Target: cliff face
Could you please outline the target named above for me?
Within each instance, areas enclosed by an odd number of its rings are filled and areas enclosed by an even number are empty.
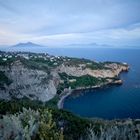
[[[40,70],[35,70],[27,68],[19,61],[16,61],[9,66],[0,66],[0,71],[4,71],[7,77],[12,80],[12,83],[8,86],[5,85],[5,90],[0,90],[0,98],[3,99],[9,99],[12,97],[20,98],[25,97],[27,97],[31,99],[37,99],[43,101],[47,101],[54,97],[56,93],[56,86],[53,80],[51,79],[49,79],[49,75],[45,72]]]
[[[109,68],[107,69],[101,69],[93,70],[89,68],[84,67],[86,68],[83,69],[82,67],[77,66],[73,67],[75,66],[70,66],[64,65],[62,64],[59,68],[59,72],[62,73],[64,72],[65,73],[72,76],[76,76],[79,77],[85,75],[89,75],[97,78],[101,77],[99,78],[112,78],[117,76],[123,71],[128,71],[129,68],[128,65],[124,65],[115,63],[110,63],[112,64],[105,64],[105,68]]]

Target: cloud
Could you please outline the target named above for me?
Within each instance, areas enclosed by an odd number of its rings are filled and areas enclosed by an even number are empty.
[[[9,44],[21,42],[26,40],[31,41],[38,42],[42,44],[61,44],[84,43],[88,43],[92,42],[112,44],[114,43],[121,44],[128,44],[127,42],[135,43],[135,39],[136,40],[140,39],[139,31],[140,23],[140,16],[139,12],[140,6],[140,1],[138,0],[102,0],[67,0],[69,1],[63,0],[26,0],[22,1],[16,0],[0,0],[0,44]]]
[[[75,43],[79,44],[80,43],[87,44],[95,42],[98,44],[102,44],[117,45],[137,45],[138,42],[140,43],[140,30],[140,26],[133,25],[133,28],[131,24],[131,27],[123,28],[108,29],[91,32],[75,33],[70,33],[58,34],[50,35],[34,36],[33,34],[31,38],[30,36],[30,40],[27,39],[27,41],[31,41],[38,43],[52,45],[66,45]],[[139,40],[139,41],[135,41],[138,40]]]

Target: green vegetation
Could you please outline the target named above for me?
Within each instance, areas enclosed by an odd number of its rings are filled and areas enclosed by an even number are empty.
[[[37,110],[39,108],[44,108],[44,104],[40,101],[34,100],[35,101],[31,101],[31,100],[27,98],[22,98],[24,99],[14,99],[10,101],[2,100],[0,100],[0,114],[4,114],[8,113],[11,114],[22,111],[23,106],[24,107],[28,109],[30,108],[34,110]]]
[[[103,64],[113,64],[111,63],[122,64],[123,66],[123,63],[117,62],[105,61],[107,62],[103,62]]]
[[[55,68],[63,62],[60,60],[50,61],[50,59],[46,59],[46,60],[43,58],[31,58],[28,60],[27,60],[23,58],[21,58],[21,62],[27,67],[33,69],[35,69],[42,70],[48,73],[49,74],[52,68],[53,70]]]
[[[64,89],[69,87],[68,83],[66,82],[64,83],[60,83],[57,88],[57,94],[60,95],[64,90]]]
[[[67,80],[77,78],[74,76],[70,76],[63,72],[64,73],[59,73],[60,78],[63,80]]]
[[[38,111],[40,112],[40,121],[39,126],[38,139],[43,140],[41,139],[48,140],[50,139],[55,140],[59,140],[63,139],[64,135],[63,137],[63,132],[60,127],[57,127],[57,123],[54,121],[52,113],[52,110],[46,109]]]
[[[86,67],[92,69],[92,70],[103,69],[110,69],[106,67],[105,67],[104,63],[99,63],[93,62],[90,64],[86,64]]]
[[[93,77],[89,75],[85,75],[80,77],[70,76],[65,73],[59,73],[61,79],[64,80],[64,83],[61,83],[58,88],[58,92],[63,91],[65,87],[66,88],[71,87],[73,89],[75,89],[79,87],[91,87],[96,85],[100,85],[106,82],[106,79],[104,78],[99,78]],[[73,80],[71,79],[75,80],[71,82],[68,80]]]
[[[52,116],[51,111],[47,109],[34,111],[35,110],[28,109],[28,110],[24,108],[22,112],[17,112],[16,114],[12,115],[13,114],[6,115],[5,114],[1,120],[0,118],[1,126],[0,131],[1,137],[2,139],[7,140],[18,140],[22,139],[31,140],[63,140],[63,132],[60,131],[62,130],[58,128],[53,120]]]
[[[39,62],[38,62],[31,60],[21,59],[21,62],[27,67],[33,69],[42,70],[48,73],[50,72],[49,69],[48,64],[46,63],[41,62],[43,63]]]
[[[41,139],[48,140],[59,140],[64,138],[66,140],[77,140],[81,137],[87,136],[86,129],[90,127],[90,121],[76,116],[69,112],[63,110],[59,110],[55,108],[50,107],[46,104],[36,101],[32,101],[28,99],[24,99],[16,100],[8,101],[1,100],[0,103],[0,114],[17,114],[19,115],[14,115],[8,116],[16,120],[19,119],[14,123],[17,123],[17,126],[20,126],[22,124],[24,129],[22,130],[24,134],[25,128],[27,129],[26,135],[32,135],[27,137],[34,137],[35,140],[43,140]],[[13,127],[10,124],[14,122],[10,122],[9,127]],[[22,122],[18,125],[19,120],[20,122]],[[23,107],[27,109],[28,110],[23,109]],[[6,131],[7,133],[10,131]],[[20,113],[17,112],[22,112]],[[35,132],[33,133],[30,132]]]
[[[10,58],[7,58],[7,60],[5,62],[1,56],[0,61],[0,65],[6,66],[9,65],[16,60],[18,59],[14,57]]]
[[[43,65],[44,64],[45,64],[50,67],[54,67],[53,63],[54,65],[54,62],[52,62],[48,59],[44,60],[43,58],[33,58],[29,60]]]
[[[70,85],[71,88],[74,89],[77,87],[90,87],[102,84],[102,83],[106,82],[106,80],[102,78],[98,79],[100,78],[98,78],[87,75],[79,77],[76,78],[76,82],[71,82]]]
[[[85,64],[93,61],[87,59],[81,58],[83,59],[77,58],[72,58],[66,57],[66,60],[70,59],[69,60],[69,61],[65,63],[71,66],[75,66],[81,64]]]
[[[5,74],[3,71],[0,71],[0,89],[4,89],[4,85],[6,84],[7,86],[11,84],[12,82]]]
[[[105,65],[106,64],[113,64],[113,63],[123,66],[124,66],[128,65],[120,62],[113,62],[107,61],[102,63]]]
[[[53,108],[57,108],[57,104],[59,100],[59,98],[58,93],[55,97],[45,103],[45,106]]]
[[[68,56],[67,61],[68,59],[70,60],[65,63],[66,64],[70,66],[77,66],[81,64],[86,65],[82,67],[85,68],[89,68],[93,70],[102,69],[108,69],[110,68],[106,68],[104,65],[104,63],[100,63],[96,62],[86,59],[82,58],[83,59],[77,58],[69,58]]]

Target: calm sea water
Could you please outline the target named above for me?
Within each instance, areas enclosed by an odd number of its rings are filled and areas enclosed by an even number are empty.
[[[106,60],[112,61],[127,62],[130,66],[130,72],[121,74],[121,78],[124,82],[123,85],[119,86],[108,87],[101,89],[83,92],[80,96],[76,97],[70,97],[65,100],[64,105],[64,109],[68,110],[72,112],[81,116],[88,117],[94,117],[107,119],[122,118],[140,118],[140,50],[132,49],[57,49],[49,49],[51,50],[47,50],[52,54],[61,55],[71,56],[75,57],[86,58],[99,61],[108,61]]]

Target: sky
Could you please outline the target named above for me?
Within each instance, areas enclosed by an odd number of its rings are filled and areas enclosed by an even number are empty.
[[[30,41],[36,43],[49,46],[74,44],[89,44],[93,43],[110,45],[123,46],[140,46],[140,0],[0,0],[0,45],[9,45],[16,44],[20,42],[26,42]]]

